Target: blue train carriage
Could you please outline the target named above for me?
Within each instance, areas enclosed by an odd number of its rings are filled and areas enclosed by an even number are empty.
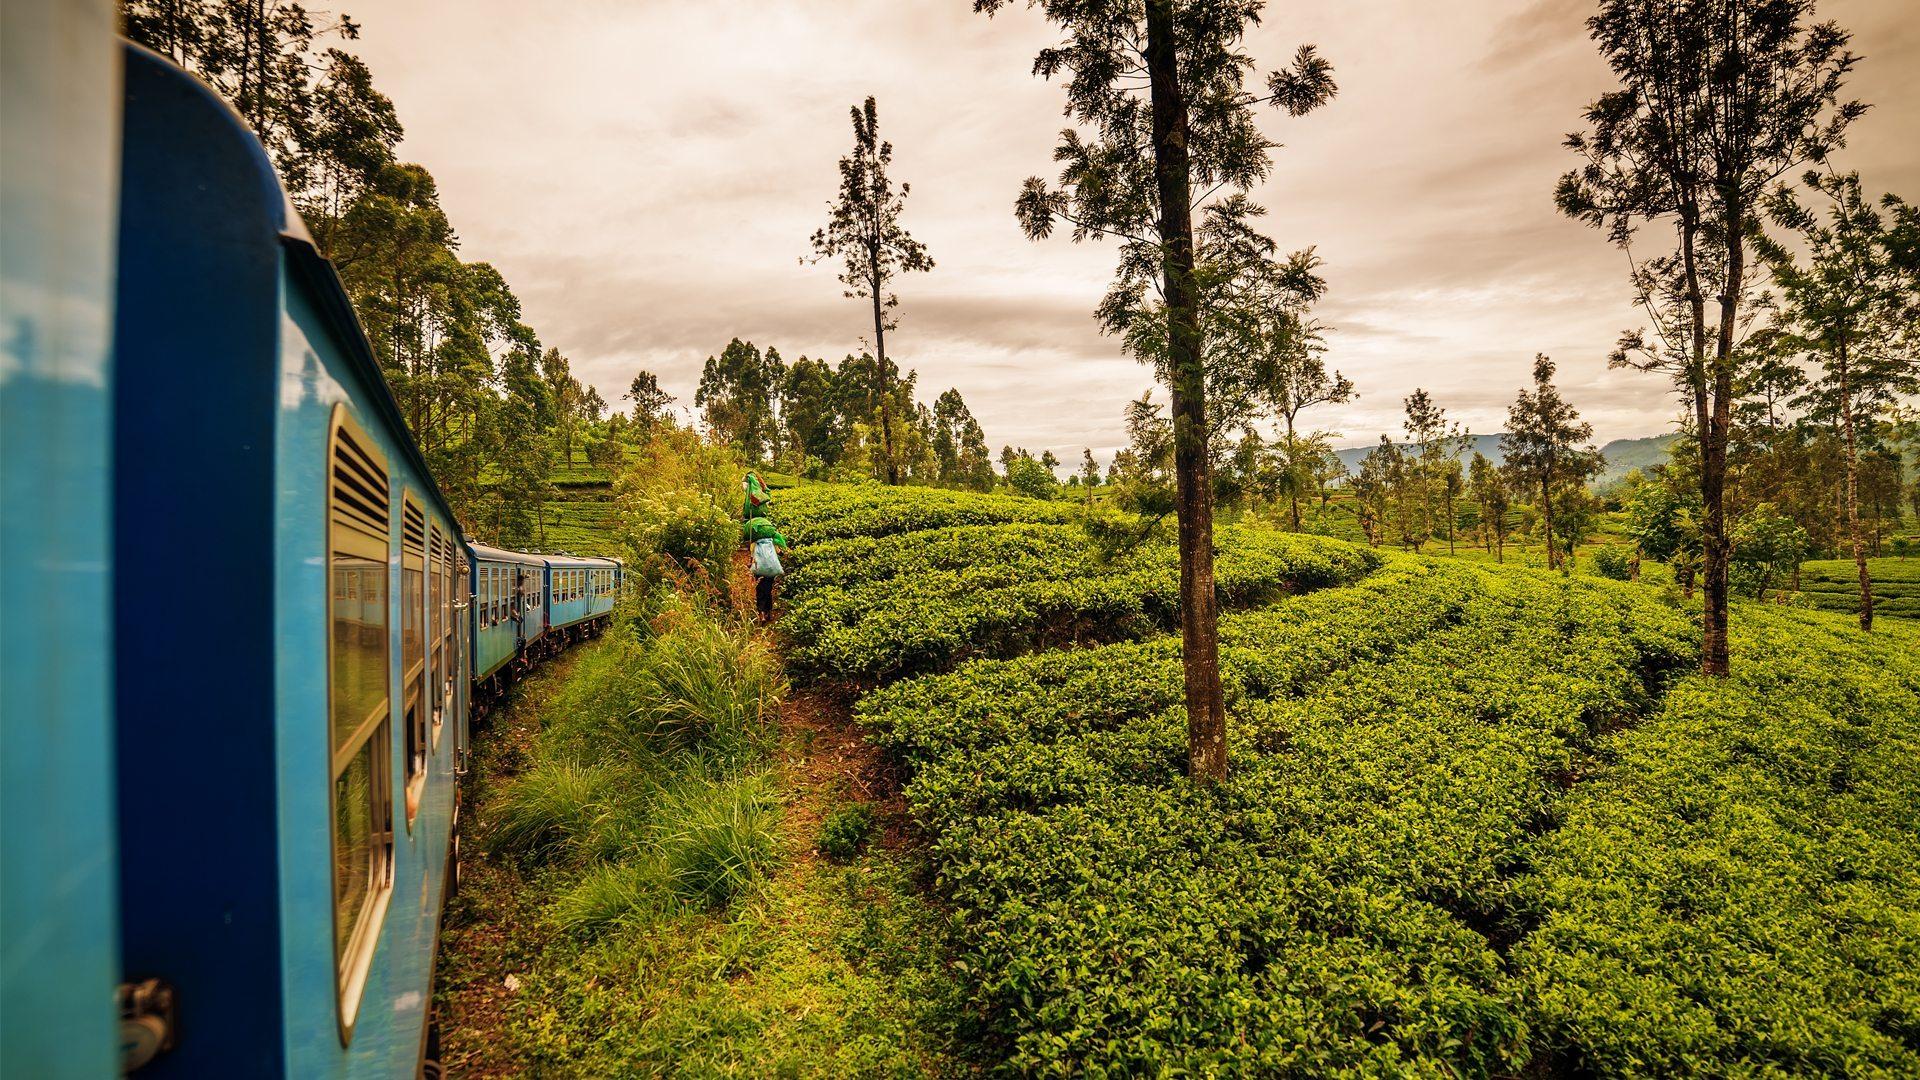
[[[467,544],[467,556],[471,570],[472,642],[471,669],[473,673],[476,712],[482,715],[532,664],[529,648],[540,646],[545,612],[541,599],[544,590],[545,564],[541,557],[478,544]]]
[[[613,559],[564,555],[544,556],[548,601],[549,649],[557,650],[570,642],[598,635],[611,623],[611,614],[616,594],[620,564]]]
[[[0,623],[0,950],[0,1077],[111,1077],[117,1069],[114,988],[119,981],[112,738],[111,355],[120,99],[115,5],[107,0],[12,0],[0,5],[0,124],[8,147],[0,157],[0,485],[0,541],[11,611]]]
[[[170,990],[164,1049],[141,1076],[412,1076],[430,1056],[432,973],[456,820],[456,751],[469,697],[465,540],[405,426],[336,275],[305,234],[258,140],[211,90],[155,54],[127,45],[113,385],[117,768],[121,976],[135,986],[151,979]]]

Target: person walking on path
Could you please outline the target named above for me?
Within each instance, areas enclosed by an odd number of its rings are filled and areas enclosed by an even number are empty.
[[[756,605],[758,621],[764,624],[772,622],[777,578],[785,573],[778,556],[778,551],[787,549],[788,541],[767,517],[754,517],[744,523],[743,531],[752,553],[751,569],[756,581]]]
[[[789,543],[767,515],[772,496],[756,473],[749,470],[744,479],[745,496],[742,509],[743,533],[751,553],[751,568],[756,581],[756,605],[758,621],[764,624],[772,622],[777,578],[784,573],[777,551],[786,549]]]

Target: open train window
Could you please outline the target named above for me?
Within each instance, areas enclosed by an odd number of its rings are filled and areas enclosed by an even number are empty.
[[[409,829],[418,810],[426,772],[428,736],[427,725],[425,633],[426,531],[424,512],[410,491],[403,495],[401,542],[401,586],[402,710],[405,727],[406,781],[406,818]]]
[[[385,456],[341,405],[335,407],[329,441],[328,573],[330,579],[328,708],[334,949],[340,1037],[349,1042],[380,925],[392,887],[393,844],[390,735],[389,642],[390,493]]]

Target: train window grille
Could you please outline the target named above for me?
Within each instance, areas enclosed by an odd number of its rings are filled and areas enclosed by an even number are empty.
[[[409,829],[417,813],[426,772],[428,738],[425,693],[426,680],[425,631],[426,530],[425,515],[410,491],[403,496],[401,560],[402,701],[405,730],[406,773],[406,818]]]
[[[334,410],[328,443],[328,572],[330,579],[328,621],[328,743],[334,945],[339,1035],[349,1042],[381,921],[392,889],[393,837],[391,786],[389,652],[390,490],[385,456],[341,405]]]

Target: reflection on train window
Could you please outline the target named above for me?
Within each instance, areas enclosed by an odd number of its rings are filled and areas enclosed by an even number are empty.
[[[330,446],[328,573],[332,600],[329,612],[329,751],[333,826],[332,861],[334,944],[342,1039],[349,1039],[392,879],[392,821],[388,667],[390,493],[384,456],[340,405],[335,410]]]

